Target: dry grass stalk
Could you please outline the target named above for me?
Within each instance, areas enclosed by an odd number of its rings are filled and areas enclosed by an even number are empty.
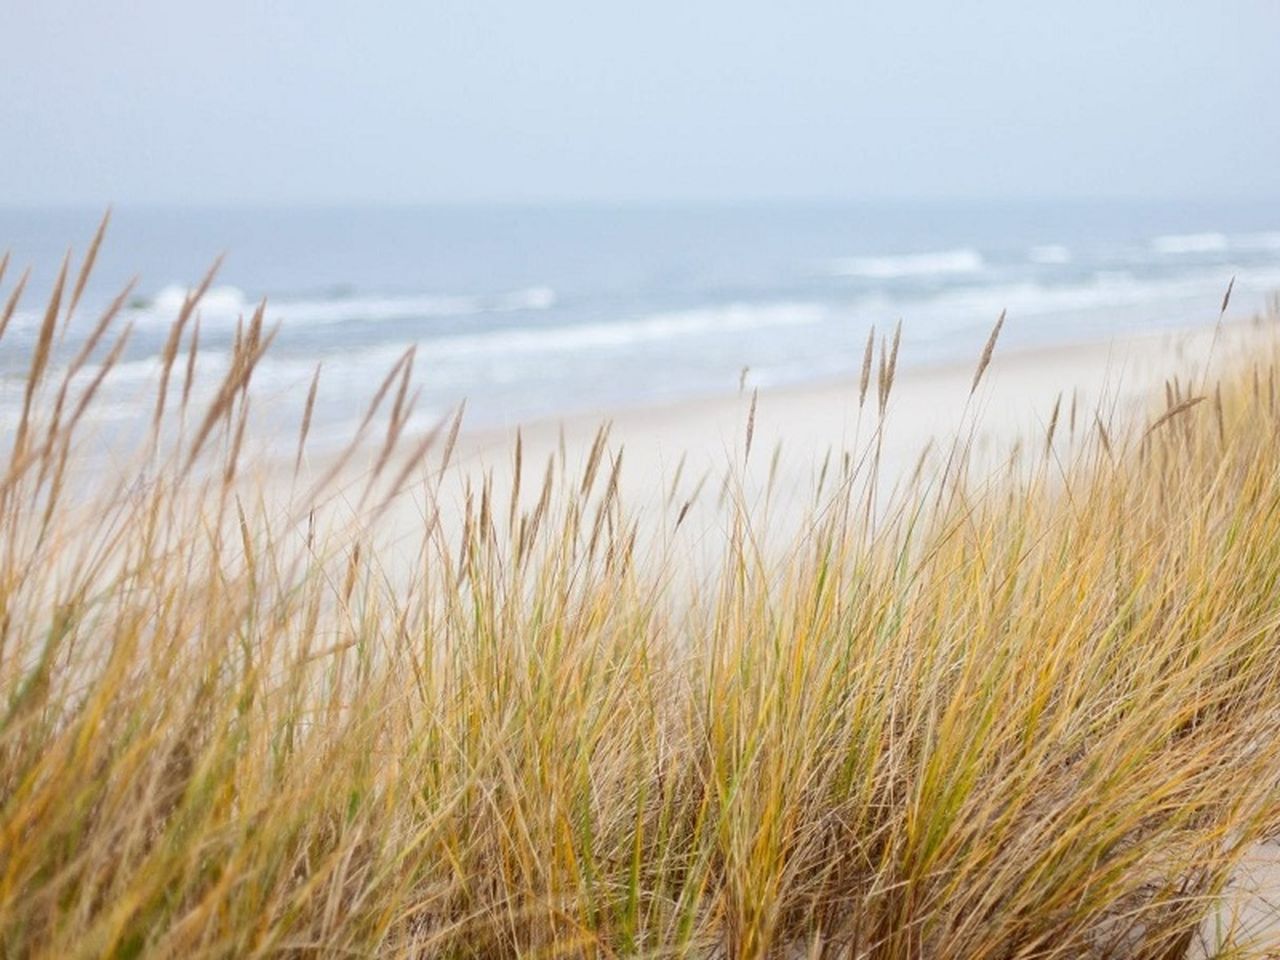
[[[970,395],[975,392],[991,360],[994,349],[1005,320],[1006,313],[1002,310],[987,340],[979,359],[971,386]]]
[[[1055,400],[1046,432],[1044,450],[1044,455],[1046,459],[1052,455],[1053,451],[1053,443],[1059,416],[1062,397],[1060,392]]]
[[[864,406],[869,383],[874,352],[875,338],[875,330],[874,325],[869,330],[865,347],[859,382],[859,410]]]
[[[11,292],[0,315],[0,337],[3,337],[16,310],[17,305],[20,301],[30,276],[30,267],[23,272],[14,288]],[[5,264],[8,264],[8,254],[5,253]]]
[[[1194,407],[1204,400],[1205,396],[1197,396],[1181,400],[1170,405],[1168,409],[1152,423],[1145,432],[1144,437],[1149,436],[1165,424]]]
[[[183,304],[175,321],[171,326],[166,342],[161,352],[161,372],[160,385],[157,390],[152,430],[153,442],[157,440],[167,398],[172,368],[177,356],[181,342],[182,335],[197,305],[205,295],[221,265],[221,256],[212,265],[198,285],[185,296]],[[256,315],[260,321],[263,306]],[[194,357],[194,347],[190,356]]]
[[[60,269],[42,321],[39,328],[29,367],[24,391],[22,411],[13,446],[14,459],[20,459],[25,454],[27,436],[31,428],[32,407],[36,392],[42,382],[49,360],[69,266],[70,255],[68,252]]]
[[[295,476],[300,469],[310,428],[317,396],[322,364],[317,362],[308,390],[299,431],[299,435],[294,466]]]
[[[811,511],[788,541],[746,499],[738,462],[724,476],[719,512],[693,513],[710,471],[683,497],[680,466],[657,515],[637,516],[624,497],[623,458],[600,427],[579,473],[551,451],[533,509],[491,474],[463,473],[448,497],[425,465],[447,423],[402,444],[414,396],[403,357],[376,392],[363,431],[390,395],[389,428],[368,447],[390,480],[386,495],[343,526],[325,487],[301,504],[298,530],[247,471],[252,371],[272,339],[261,311],[243,326],[232,361],[179,455],[159,462],[152,482],[81,508],[63,492],[74,432],[129,335],[104,326],[108,355],[56,426],[11,453],[0,529],[0,952],[17,956],[764,956],[837,954],[871,958],[1180,955],[1246,850],[1280,824],[1276,584],[1280,563],[1280,435],[1275,426],[1274,355],[1213,387],[1214,418],[1184,415],[1205,397],[1171,379],[1166,403],[1145,433],[1094,414],[1094,430],[1059,451],[1060,486],[1018,465],[971,483],[971,440],[958,441],[941,464],[923,454],[898,494],[876,500],[877,436],[823,460]],[[386,568],[378,516],[421,546],[404,578]],[[878,397],[883,414],[898,362],[899,333],[881,343]],[[425,515],[391,512],[420,471],[431,503]],[[462,412],[450,422],[439,469],[451,464]],[[694,548],[711,551],[718,572],[694,576]],[[518,476],[534,447],[520,435],[512,461]],[[211,447],[222,457],[201,472],[187,459]],[[1000,330],[998,320],[970,388],[976,391]],[[1060,421],[1060,396],[1045,432],[1049,451]],[[298,446],[307,438],[315,377]]]
[[[109,208],[105,213],[90,243],[89,248],[77,277],[67,309],[67,320],[74,314],[83,294],[85,288],[94,266],[111,217],[111,212]],[[0,278],[4,270],[0,269]]]

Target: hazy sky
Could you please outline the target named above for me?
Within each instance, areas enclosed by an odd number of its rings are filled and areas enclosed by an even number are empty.
[[[190,3],[185,0],[0,0],[0,203],[441,201],[1092,196],[1280,197],[1280,0],[1021,0],[896,2],[739,0],[425,0]]]

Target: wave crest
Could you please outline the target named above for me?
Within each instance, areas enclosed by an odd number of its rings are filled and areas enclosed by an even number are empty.
[[[1226,250],[1229,244],[1227,235],[1216,232],[1202,232],[1204,233],[1168,235],[1156,237],[1152,242],[1153,248],[1158,252],[1168,254],[1180,254],[1214,252]]]
[[[556,292],[550,287],[536,286],[492,295],[420,295],[282,299],[268,302],[267,317],[287,323],[336,324],[347,322],[374,322],[467,316],[486,313],[548,310],[557,302]],[[254,306],[244,292],[234,286],[217,286],[207,290],[198,307],[204,323],[228,327],[253,310]],[[166,326],[176,318],[188,294],[188,288],[169,284],[150,299],[138,302],[133,308],[133,320],[148,326]]]
[[[847,258],[837,262],[833,271],[836,275],[880,279],[890,279],[980,272],[985,266],[984,260],[979,252],[971,248],[959,248],[947,251],[885,256]]]

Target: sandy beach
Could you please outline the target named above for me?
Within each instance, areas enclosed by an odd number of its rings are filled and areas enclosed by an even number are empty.
[[[403,757],[439,719],[438,706],[461,694],[455,739],[485,715],[486,753],[530,778],[512,802],[540,804],[548,789],[540,770],[560,769],[575,804],[596,803],[594,779],[612,774],[585,746],[586,767],[559,764],[584,726],[557,737],[543,736],[555,724],[586,720],[600,704],[633,712],[628,740],[608,748],[632,783],[609,794],[614,843],[635,844],[625,805],[653,783],[682,784],[703,758],[702,738],[722,736],[728,778],[760,776],[758,760],[739,752],[740,731],[702,720],[690,680],[701,675],[716,718],[722,702],[749,714],[786,690],[792,705],[768,716],[779,745],[759,762],[802,764],[799,774],[768,766],[767,802],[833,804],[796,838],[822,877],[834,855],[816,837],[851,810],[885,810],[910,846],[916,805],[882,799],[881,780],[920,793],[927,816],[952,831],[956,868],[975,871],[970,882],[938,897],[941,918],[953,893],[981,902],[991,874],[1030,906],[1009,912],[1052,925],[1049,908],[1072,883],[1016,879],[1024,863],[1045,875],[1065,843],[1086,881],[1100,858],[1121,857],[1106,820],[1128,818],[1121,834],[1147,852],[1128,865],[1104,898],[1082,912],[1072,937],[1131,946],[1182,937],[1173,954],[1199,959],[1278,937],[1273,821],[1239,814],[1234,826],[1187,836],[1178,815],[1149,814],[1129,790],[1185,791],[1187,808],[1211,810],[1230,825],[1236,803],[1268,809],[1276,765],[1256,744],[1271,738],[1271,713],[1238,705],[1238,676],[1269,697],[1266,621],[1246,606],[1269,589],[1251,558],[1278,541],[1252,533],[1258,544],[1227,559],[1214,554],[1223,532],[1241,525],[1231,508],[1271,516],[1263,483],[1274,483],[1272,464],[1251,445],[1272,442],[1258,426],[1274,415],[1275,315],[1226,314],[1221,322],[1025,349],[1007,346],[998,324],[984,348],[963,363],[915,364],[893,334],[876,339],[865,381],[858,372],[801,387],[758,389],[745,369],[738,389],[683,402],[532,420],[510,429],[473,428],[450,418],[423,429],[402,404],[415,382],[406,359],[383,381],[382,404],[346,455],[322,444],[284,460],[291,438],[267,427],[255,435],[247,411],[271,408],[271,385],[221,390],[220,413],[187,417],[174,434],[180,444],[208,440],[194,470],[181,452],[117,451],[128,466],[108,493],[101,460],[43,461],[27,472],[38,504],[42,495],[54,511],[15,510],[12,541],[43,562],[44,576],[13,579],[27,584],[25,624],[61,614],[59,590],[78,581],[121,611],[103,619],[148,629],[157,611],[196,586],[208,591],[192,635],[176,622],[171,645],[94,636],[80,650],[135,651],[140,656],[204,657],[203,666],[165,666],[177,677],[243,658],[248,684],[291,677],[288,698],[327,695],[325,711],[402,710],[395,749]],[[842,777],[842,751],[856,756],[864,729],[878,729],[883,773],[857,781],[860,793],[847,801],[796,784],[823,767]],[[1236,714],[1220,740],[1187,741],[1207,675]],[[717,852],[763,830],[762,813],[727,804],[719,827],[698,842]],[[139,537],[157,598],[124,617],[131,594],[114,586],[134,577],[134,557],[116,545]],[[759,936],[807,956],[813,929],[798,925],[789,936],[775,933],[777,897],[759,894]],[[461,760],[454,775],[463,792],[493,781],[451,750],[422,754]],[[969,817],[954,818],[949,781],[968,777],[961,789],[982,838],[967,838]],[[1144,772],[1089,781],[1118,751]],[[793,849],[785,837],[768,854],[766,869],[788,875]],[[736,934],[720,927],[723,907],[707,906],[707,944]],[[822,907],[832,930],[861,922],[861,912]],[[1123,913],[1126,897],[1154,904],[1151,920],[1131,921]],[[390,790],[410,790],[419,778],[376,767]],[[787,749],[793,717],[811,712],[800,749]],[[1179,612],[1202,602],[1191,640],[1180,634]],[[885,877],[917,867],[890,857],[871,871]],[[677,798],[699,820],[701,783]],[[1220,649],[1212,623],[1244,623]],[[226,615],[218,645],[202,640],[204,625]],[[558,804],[528,808],[562,831]],[[41,640],[28,634],[19,659],[36,663]],[[650,713],[642,706],[662,686],[669,707]],[[1160,924],[1159,911],[1189,909],[1191,920]],[[1182,426],[1146,436],[1207,399]],[[1001,778],[1005,764],[1024,762],[1025,780]],[[508,727],[512,702],[537,708]],[[649,759],[634,744],[678,745]],[[791,685],[821,663],[812,691]],[[268,718],[260,743],[273,742],[282,721]],[[346,692],[348,657],[359,683],[377,685]],[[1092,707],[1061,692],[1089,686]],[[1193,570],[1180,561],[1193,545],[1204,553]],[[1169,679],[1163,693],[1148,673],[1158,663]],[[646,666],[627,675],[609,666],[631,659]],[[449,856],[431,856],[429,869],[453,870]],[[903,716],[916,746],[900,751]],[[606,686],[583,695],[587,671]],[[982,907],[957,911],[960,931]],[[615,869],[621,854],[601,855],[600,869]],[[611,724],[595,727],[595,744],[613,735]],[[547,761],[526,769],[527,758],[547,749]],[[394,829],[373,830],[394,851]],[[462,815],[459,830],[491,822]],[[1122,538],[1133,516],[1145,532]],[[1012,802],[1022,812],[1012,820],[998,811]],[[923,869],[919,883],[934,883],[940,871]],[[886,713],[878,697],[904,698]]]
[[[571,476],[582,469],[602,424],[608,424],[608,458],[621,457],[620,490],[628,511],[641,519],[641,533],[662,563],[676,556],[695,565],[700,541],[713,544],[701,559],[713,565],[721,560],[724,510],[715,504],[726,475],[743,502],[763,501],[772,477],[767,520],[759,526],[781,547],[800,533],[824,459],[848,451],[861,456],[874,446],[878,421],[874,380],[860,415],[858,381],[854,378],[754,394],[748,372],[744,389],[736,394],[667,406],[533,422],[511,430],[462,431],[452,465],[438,488],[442,528],[455,536],[468,484],[475,492],[489,479],[492,497],[501,504],[510,496],[517,436],[522,450],[526,502],[535,499],[543,464],[564,462]],[[1207,371],[1247,367],[1249,352],[1273,341],[1274,329],[1266,319],[1237,317],[1222,324],[1020,351],[997,351],[973,396],[974,363],[903,369],[896,378],[882,428],[881,482],[892,489],[924,462],[936,464],[956,436],[973,438],[974,478],[980,486],[984,471],[999,472],[1018,448],[1040,454],[1055,404],[1060,404],[1056,449],[1064,456],[1077,432],[1091,432],[1101,423],[1113,435],[1140,428],[1159,415],[1166,383],[1179,379],[1184,393],[1194,393]],[[1189,958],[1213,957],[1231,935],[1238,946],[1275,937],[1279,860],[1274,843],[1257,844],[1189,948]],[[399,498],[384,520],[381,558],[395,570],[397,545],[416,542],[422,520],[431,510],[419,487]],[[697,495],[681,526],[680,551],[671,551],[668,529],[690,495]],[[752,452],[746,457],[749,422]],[[408,552],[399,561],[413,564]]]
[[[376,11],[230,0],[215,11],[179,4],[18,4],[6,12],[0,126],[13,134],[0,183],[0,730],[0,958],[542,958],[726,960],[1280,960],[1280,172],[1274,60],[1280,4],[981,4],[388,4]]]
[[[1118,662],[1119,678],[1143,676],[1153,662],[1177,663],[1178,653],[1165,647],[1175,635],[1153,625],[1148,634],[1156,652],[1150,657],[1123,644],[1109,649],[1106,629],[1090,626],[1080,635],[1075,604],[1062,602],[1077,589],[1068,579],[1042,597],[1030,582],[1023,590],[1038,603],[1057,604],[1058,623],[1041,629],[1035,608],[1007,615],[1020,632],[1014,665],[988,655],[1005,641],[987,614],[986,562],[944,533],[945,523],[932,529],[937,548],[921,553],[923,563],[949,549],[961,552],[931,569],[927,597],[949,616],[969,618],[951,631],[936,628],[934,608],[922,608],[913,619],[908,641],[896,639],[903,626],[890,619],[845,632],[835,612],[847,603],[857,610],[864,572],[856,566],[862,556],[877,560],[883,600],[867,610],[888,611],[897,603],[919,602],[915,588],[896,579],[912,518],[896,509],[939,510],[932,495],[940,470],[949,469],[954,451],[964,451],[965,489],[995,544],[1022,536],[1020,524],[1044,523],[1032,538],[1049,541],[1080,526],[1089,543],[1083,575],[1096,577],[1089,601],[1095,608],[1081,619],[1104,624],[1117,622],[1112,608],[1112,557],[1152,542],[1149,538],[1122,545],[1109,540],[1128,515],[1126,503],[1108,500],[1113,482],[1147,513],[1148,537],[1174,535],[1183,528],[1163,512],[1163,486],[1183,490],[1198,476],[1141,456],[1134,441],[1173,408],[1186,409],[1212,391],[1219,376],[1238,404],[1256,404],[1259,413],[1228,413],[1229,434],[1202,415],[1186,443],[1221,443],[1228,456],[1234,448],[1224,437],[1253,438],[1258,418],[1272,415],[1273,402],[1264,390],[1247,388],[1251,355],[1259,357],[1269,378],[1274,350],[1274,319],[1232,318],[1183,330],[1024,350],[1006,349],[998,338],[972,362],[913,367],[909,356],[874,364],[865,393],[857,375],[793,389],[755,390],[748,370],[741,389],[726,395],[671,405],[534,421],[508,430],[472,430],[463,425],[450,452],[445,427],[422,436],[408,431],[387,457],[378,448],[387,431],[375,424],[351,458],[304,457],[302,471],[294,476],[292,464],[249,451],[243,472],[228,471],[217,450],[192,483],[179,482],[166,494],[163,485],[140,482],[128,497],[137,503],[109,503],[104,526],[95,515],[98,503],[68,503],[60,510],[60,532],[49,541],[31,512],[12,526],[36,552],[52,541],[62,548],[44,561],[50,574],[29,589],[29,604],[55,602],[58,581],[84,574],[95,584],[131,576],[128,555],[111,551],[85,568],[77,530],[87,530],[111,543],[112,510],[133,519],[126,529],[145,532],[152,518],[165,517],[168,542],[191,552],[184,576],[158,547],[155,574],[228,592],[208,608],[228,610],[232,640],[220,647],[191,645],[219,663],[229,650],[244,649],[247,671],[258,655],[284,664],[297,657],[298,671],[314,671],[318,690],[333,690],[330,708],[339,717],[347,710],[380,709],[417,710],[416,685],[436,670],[451,671],[451,656],[488,658],[457,661],[459,682],[472,683],[486,705],[496,695],[492,747],[512,770],[539,748],[561,756],[541,728],[569,716],[564,703],[575,703],[588,664],[599,664],[606,683],[625,683],[606,663],[636,657],[662,671],[662,684],[675,698],[684,697],[690,671],[706,665],[708,682],[723,682],[714,664],[727,650],[743,659],[735,674],[746,687],[747,704],[759,703],[755,685],[770,677],[784,690],[800,667],[790,663],[793,647],[829,665],[825,690],[838,691],[837,683],[867,684],[860,696],[921,696],[911,707],[917,717],[931,717],[931,697],[946,697],[955,741],[945,746],[930,742],[932,731],[918,733],[935,757],[937,783],[945,783],[973,745],[1015,753],[1048,702],[1065,717],[1027,759],[1031,788],[995,779],[991,796],[1015,795],[1024,815],[1017,822],[1000,818],[982,790],[972,789],[969,808],[1004,830],[1006,839],[983,856],[1003,856],[1002,850],[1021,850],[1006,869],[1017,873],[1017,863],[1046,861],[1065,836],[1041,808],[1059,796],[1077,823],[1092,823],[1097,794],[1117,813],[1134,808],[1127,776],[1081,790],[1076,776],[1089,777],[1088,769],[1065,775],[1085,754],[1054,745],[1053,737],[1089,744],[1099,757],[1121,748],[1121,742],[1096,744],[1087,732],[1094,722],[1057,697],[1061,684],[1096,683],[1103,708],[1130,725],[1122,739],[1140,739],[1146,720],[1128,711],[1144,709],[1145,693],[1122,708],[1112,707],[1114,692],[1105,672]],[[1163,841],[1136,818],[1124,831],[1150,847],[1150,862],[1133,864],[1122,880],[1132,895],[1151,896],[1149,884],[1171,873],[1185,880],[1203,863],[1227,856],[1241,865],[1206,889],[1178,953],[1195,958],[1215,956],[1221,946],[1275,940],[1277,858],[1273,835],[1263,823],[1248,823],[1247,846],[1226,852],[1222,835],[1207,830],[1202,839],[1182,837],[1176,817],[1167,821]],[[1250,745],[1263,733],[1232,727],[1225,736],[1247,739],[1225,751],[1190,749],[1178,762],[1198,772],[1221,760],[1238,780],[1219,789],[1211,774],[1175,775],[1158,762],[1143,775],[1170,790],[1195,789],[1191,803],[1229,810],[1236,795],[1266,796],[1272,770]],[[916,761],[889,746],[898,734],[889,714],[831,721],[853,701],[832,692],[834,699],[811,715],[813,749],[801,755],[780,748],[777,758],[795,756],[815,765],[835,762],[825,739],[833,735],[857,737],[865,722],[883,724],[888,775],[915,785]],[[518,734],[506,726],[509,692],[535,682],[567,629],[582,630],[583,653],[564,660],[553,685],[536,688],[544,715],[519,720]],[[694,714],[679,706],[672,715],[639,713],[655,726],[633,733],[640,743],[678,734],[687,753],[666,756],[677,782],[697,766],[703,728],[680,726]],[[301,633],[279,633],[261,655],[243,646],[237,604],[252,603],[248,623],[288,624],[279,611],[295,610]],[[1101,917],[1119,902],[1110,900],[1089,912],[1089,936],[1136,944],[1145,936],[1165,937],[1171,928],[1118,927]],[[1109,517],[1103,529],[1091,529],[1092,517],[1063,507],[1060,481],[1083,462],[1080,492]],[[842,549],[843,582],[834,596],[813,581],[814,550]],[[983,715],[974,705],[1020,701],[1004,740],[987,743]],[[1157,722],[1174,726],[1161,743],[1178,744],[1188,692],[1178,689],[1159,702]],[[1010,574],[990,574],[1009,584],[1034,562],[1057,575],[1063,555],[1046,556],[1019,549],[1004,554],[1017,560]],[[344,656],[363,658],[356,676],[380,676],[380,688],[342,693]],[[837,549],[821,530],[826,498],[846,510]],[[870,645],[857,653],[866,669],[849,670],[826,658],[856,637]],[[890,810],[909,825],[912,806],[875,800],[876,780],[867,780],[861,808]],[[1019,490],[1014,509],[1024,511],[1012,529],[1001,528],[1003,503],[981,495],[989,482],[998,497]],[[751,604],[736,611],[741,634],[721,635],[719,621],[724,602]],[[793,775],[781,771],[770,795],[785,806],[797,795]],[[818,600],[835,605],[817,634],[803,611]],[[541,620],[548,588],[567,606],[550,625]],[[735,812],[741,837],[761,828],[757,814],[746,808]],[[624,685],[599,700],[636,707],[637,691]],[[953,667],[941,673],[917,672],[929,657],[953,657]],[[1118,447],[1114,469],[1087,469],[1111,443]],[[526,523],[536,529],[546,507],[546,525],[528,539],[546,553],[523,554]],[[531,782],[512,794],[521,803],[544,796],[545,786]],[[844,492],[832,493],[833,475],[848,461],[852,481]],[[1176,588],[1180,603],[1198,596],[1193,571],[1182,571],[1188,582]],[[1026,886],[1036,910],[1059,895],[1054,884],[1039,892]],[[1104,823],[1080,834],[1083,844],[1109,844]],[[1214,574],[1231,587],[1255,572],[1245,567]],[[628,630],[609,624],[619,609],[638,611]],[[989,689],[964,677],[978,668],[993,670]],[[1243,713],[1240,721],[1269,731],[1265,712]],[[1206,524],[1201,500],[1184,511],[1189,522]],[[317,501],[309,500],[305,492],[327,476],[333,478]],[[1170,553],[1152,547],[1143,562],[1163,565]],[[1203,679],[1190,667],[1177,676],[1195,690]],[[634,833],[623,818],[610,825],[624,841]],[[458,775],[468,790],[474,781],[467,758]],[[812,697],[797,689],[794,711],[807,709]],[[236,452],[234,433],[228,429],[217,444]],[[640,784],[652,770],[643,756],[635,770]],[[793,726],[778,713],[778,736],[789,736]],[[965,644],[985,630],[994,632],[967,653]],[[596,660],[596,644],[615,644],[603,660]],[[595,553],[596,533],[603,528],[608,546]],[[418,723],[436,723],[431,701]],[[831,854],[819,845],[810,852],[823,864]],[[780,870],[791,855],[784,844],[776,855]],[[396,776],[388,780],[395,790],[415,780]],[[952,827],[961,843],[967,827],[963,818]],[[1040,649],[1053,643],[1056,654],[1042,662]],[[1270,668],[1252,672],[1265,689]],[[1089,862],[1104,854],[1082,849],[1077,855]],[[941,810],[948,802],[945,794],[929,801]],[[25,642],[28,658],[39,646],[34,638]],[[969,887],[979,899],[986,885],[980,881]],[[1196,533],[1197,543],[1208,543],[1214,534]],[[476,670],[498,671],[493,683]],[[625,788],[613,796],[629,799],[634,788]],[[622,744],[615,758],[634,756]],[[1175,859],[1198,856],[1184,867]],[[466,640],[454,647],[454,630]],[[771,910],[772,894],[759,901]],[[148,623],[154,607],[136,622]],[[1176,439],[1161,451],[1178,450]],[[387,828],[373,833],[391,839]],[[725,843],[714,833],[707,842]],[[525,746],[513,736],[532,738]],[[149,650],[145,643],[127,649]]]
[[[847,452],[866,473],[878,445],[880,500],[885,503],[912,474],[936,472],[956,438],[971,440],[971,482],[1004,467],[1018,450],[1040,452],[1055,403],[1060,407],[1055,449],[1065,452],[1072,439],[1096,430],[1099,422],[1112,434],[1135,427],[1161,407],[1165,382],[1200,383],[1207,365],[1238,363],[1249,346],[1271,335],[1260,320],[1229,316],[1225,323],[1008,352],[998,346],[977,390],[970,396],[977,360],[917,368],[902,356],[882,423],[878,414],[874,369],[861,412],[857,371],[848,378],[793,388],[755,391],[748,371],[741,391],[670,405],[538,420],[508,429],[468,429],[465,420],[447,470],[440,475],[432,451],[388,512],[378,537],[388,570],[401,569],[414,558],[402,545],[415,543],[422,520],[437,511],[442,527],[456,535],[468,485],[477,497],[487,478],[495,501],[506,504],[511,494],[517,437],[521,446],[522,500],[532,504],[548,463],[580,476],[600,429],[606,426],[608,467],[621,455],[618,491],[656,550],[685,503],[690,504],[680,525],[685,545],[696,544],[722,517],[717,503],[727,490],[748,507],[768,508],[767,532],[777,546],[789,542],[809,508],[825,461],[830,472]],[[365,481],[373,454],[354,457],[343,474],[335,517],[346,515]],[[303,476],[313,478],[332,468],[331,460],[320,458]]]
[[[1061,398],[1064,417],[1074,399],[1080,423],[1091,427],[1094,414],[1117,426],[1157,405],[1164,381],[1175,377],[1194,380],[1204,374],[1216,325],[1209,324],[1186,329],[994,354],[979,390],[970,398],[976,360],[931,367],[902,366],[895,379],[883,429],[883,463],[890,478],[912,468],[929,443],[947,443],[965,424],[973,424],[978,446],[995,454],[1008,453],[1019,439],[1031,441],[1043,435],[1056,400]],[[519,426],[529,463],[535,463],[564,446],[584,456],[601,423],[609,423],[610,447],[627,451],[625,474],[632,497],[668,484],[682,456],[687,456],[685,472],[695,477],[743,462],[753,392],[749,371],[740,393],[658,407],[579,415],[566,419],[537,421]],[[874,372],[865,407],[860,412],[857,376],[802,387],[761,391],[757,395],[749,473],[758,478],[767,472],[773,450],[778,447],[789,472],[778,487],[806,489],[828,451],[853,450],[877,430]],[[517,430],[463,430],[458,463],[501,475],[509,466]],[[1239,319],[1223,324],[1214,355],[1220,365],[1260,331],[1253,322]]]

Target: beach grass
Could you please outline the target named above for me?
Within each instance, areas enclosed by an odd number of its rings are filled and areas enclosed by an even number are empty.
[[[476,476],[456,499],[438,495],[458,437],[456,420],[410,437],[411,356],[391,371],[352,450],[282,497],[264,489],[263,473],[295,476],[307,443],[279,466],[245,463],[252,371],[272,341],[262,311],[245,321],[227,372],[206,409],[190,405],[199,288],[174,323],[151,424],[139,434],[136,468],[77,481],[77,435],[127,332],[110,309],[81,356],[50,362],[94,257],[78,275],[65,269],[43,315],[0,488],[0,954],[10,957],[668,956],[1045,957],[1183,957],[1244,855],[1280,827],[1280,409],[1271,341],[1244,360],[1219,350],[1213,376],[1171,382],[1143,420],[1062,402],[1042,436],[997,463],[979,463],[969,430],[903,483],[878,478],[878,426],[891,403],[898,341],[868,343],[861,436],[816,480],[805,521],[780,538],[730,469],[702,539],[711,538],[716,570],[700,573],[683,552],[694,493],[673,487],[666,514],[632,512],[618,490],[625,459],[603,430],[584,459],[515,464],[513,491]],[[403,572],[379,562],[377,519],[410,488],[428,505],[405,536],[422,547]],[[360,462],[367,485],[344,493],[350,522],[324,523],[332,491]],[[980,359],[969,401],[977,411],[998,328]],[[1265,955],[1241,938],[1237,955]]]

